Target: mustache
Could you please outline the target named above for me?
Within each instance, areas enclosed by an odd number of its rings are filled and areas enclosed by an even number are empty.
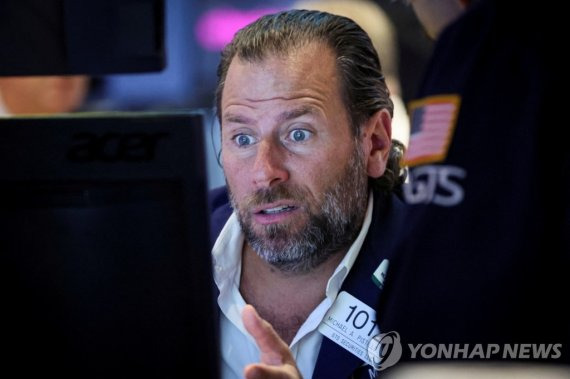
[[[243,204],[244,208],[249,208],[284,199],[297,201],[301,203],[306,201],[310,196],[310,192],[300,186],[285,184],[280,184],[274,187],[260,189],[243,199]]]

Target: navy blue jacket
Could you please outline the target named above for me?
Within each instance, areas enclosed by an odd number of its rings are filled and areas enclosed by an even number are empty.
[[[407,201],[411,204],[390,269],[380,307],[381,329],[399,331],[403,344],[551,344],[562,344],[562,356],[524,357],[519,361],[570,362],[570,313],[568,309],[570,238],[570,164],[568,142],[556,128],[565,115],[556,88],[566,73],[556,71],[557,50],[548,47],[558,35],[552,9],[517,3],[515,18],[512,3],[481,0],[472,9],[444,31],[438,41],[418,98],[424,99],[442,95],[459,95],[461,100],[457,122],[449,150],[442,160],[416,165],[410,169],[412,183]],[[453,191],[462,195],[444,205],[441,199],[450,199]],[[490,358],[504,359],[500,354]]]
[[[340,289],[349,293],[375,310],[378,306],[381,293],[380,289],[372,282],[372,275],[374,271],[384,259],[392,259],[387,253],[394,250],[389,246],[401,223],[404,205],[397,197],[375,194],[372,222],[361,250],[349,274]],[[313,377],[326,379],[355,377],[370,378],[369,374],[370,366],[363,366],[364,362],[324,336],[314,372]],[[210,194],[210,203],[212,208],[211,219],[211,241],[214,243],[232,211],[229,205],[225,188],[215,189]]]

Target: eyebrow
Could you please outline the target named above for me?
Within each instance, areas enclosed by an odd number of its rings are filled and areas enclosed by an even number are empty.
[[[305,105],[295,109],[286,111],[282,113],[277,117],[277,121],[280,123],[294,119],[308,114],[310,115],[314,115],[316,113],[316,109],[312,106]]]
[[[226,122],[241,124],[249,124],[253,123],[253,120],[245,116],[232,113],[228,113],[224,115],[223,120]]]
[[[280,123],[294,119],[308,114],[313,115],[317,113],[315,107],[306,105],[295,109],[289,110],[283,112],[277,116],[277,122]],[[242,124],[248,125],[254,123],[254,120],[248,117],[238,114],[232,113],[228,113],[223,116],[223,121],[231,123]]]

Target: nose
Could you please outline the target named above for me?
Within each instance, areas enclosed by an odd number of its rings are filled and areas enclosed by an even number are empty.
[[[259,143],[253,168],[254,172],[253,180],[257,188],[266,188],[288,180],[289,178],[289,173],[284,164],[284,153],[278,144],[268,140],[264,140]]]

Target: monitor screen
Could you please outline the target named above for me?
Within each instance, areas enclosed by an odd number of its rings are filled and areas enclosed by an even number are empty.
[[[192,377],[195,372],[205,372],[210,377],[218,377],[217,307],[214,302],[207,223],[206,184],[201,116],[196,114],[142,114],[77,115],[56,117],[0,119],[0,241],[2,281],[2,340],[5,347],[2,360],[4,369],[24,376],[53,374],[78,377]]]
[[[165,67],[164,23],[164,0],[1,0],[0,6],[0,76],[25,75],[101,74],[158,71]]]

